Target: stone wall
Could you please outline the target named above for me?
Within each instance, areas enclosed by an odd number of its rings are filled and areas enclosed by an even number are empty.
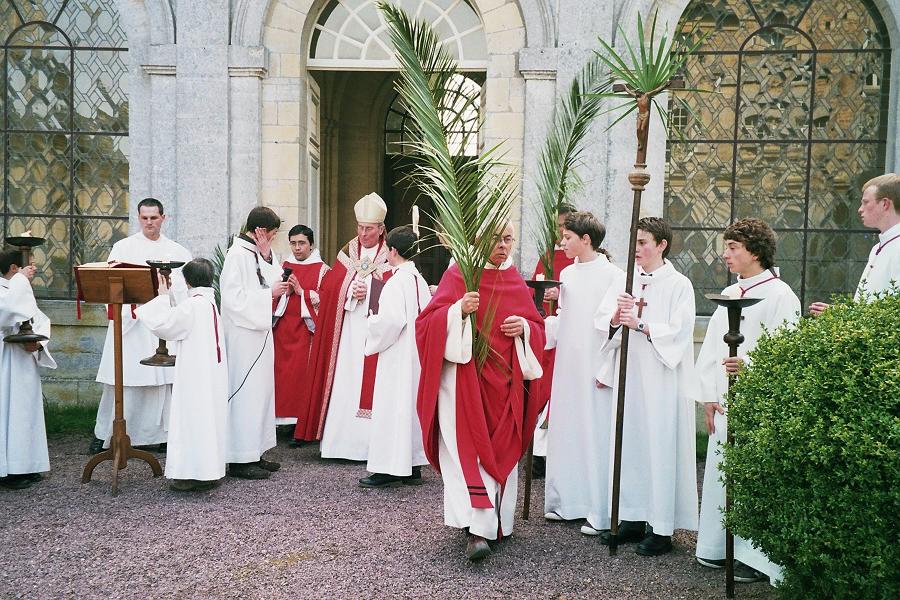
[[[83,304],[81,321],[77,318],[75,301],[39,301],[40,308],[50,319],[52,324],[49,350],[59,366],[55,370],[41,369],[44,396],[47,403],[89,405],[98,403],[101,395],[101,384],[95,382],[107,330],[107,318],[104,305]],[[148,357],[154,349],[148,347]]]

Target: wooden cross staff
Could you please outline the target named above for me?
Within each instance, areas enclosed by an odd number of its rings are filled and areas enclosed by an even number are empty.
[[[673,77],[666,84],[648,92],[634,89],[624,84],[614,84],[613,92],[627,94],[635,99],[638,109],[636,128],[637,146],[635,170],[629,173],[628,178],[634,192],[626,277],[625,293],[632,294],[634,280],[635,256],[642,195],[651,178],[646,168],[646,158],[650,119],[651,101],[653,97],[669,89],[684,89],[684,80],[679,77]],[[621,474],[623,423],[630,328],[623,327],[621,333],[621,342],[619,372],[617,390],[616,415],[611,510],[611,524],[609,550],[611,556],[617,554]]]

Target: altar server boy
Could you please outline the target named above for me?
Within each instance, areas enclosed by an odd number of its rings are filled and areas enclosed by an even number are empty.
[[[175,368],[170,417],[168,451],[164,475],[173,481],[170,488],[176,491],[198,491],[212,488],[225,475],[228,404],[228,375],[222,327],[212,286],[214,273],[213,263],[204,258],[197,258],[187,263],[182,270],[188,289],[188,299],[173,307],[170,301],[169,290],[164,280],[160,281],[160,294],[152,301],[136,309],[137,316],[157,337],[177,342]]]
[[[44,421],[42,389],[38,366],[56,368],[56,364],[46,348],[47,342],[7,343],[1,340],[8,335],[18,333],[20,322],[31,319],[34,332],[50,337],[50,320],[37,306],[30,282],[36,271],[33,265],[23,266],[22,253],[16,249],[0,252],[0,486],[12,489],[21,489],[41,480],[41,473],[50,470],[46,433]]]

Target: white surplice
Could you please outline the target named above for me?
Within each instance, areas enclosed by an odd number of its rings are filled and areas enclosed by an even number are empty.
[[[504,485],[499,511],[495,508],[487,509],[473,508],[458,451],[456,423],[456,374],[457,364],[465,364],[472,360],[472,330],[468,321],[463,319],[460,299],[450,307],[447,314],[447,337],[438,398],[439,446],[439,463],[444,489],[444,520],[446,525],[456,528],[469,528],[469,533],[489,539],[496,539],[498,535],[498,524],[504,536],[512,535],[517,498],[518,466],[512,469]],[[542,374],[541,362],[534,354],[529,343],[531,332],[529,323],[523,319],[524,334],[516,339],[515,346],[518,361],[523,373],[523,380],[530,381],[540,378]],[[500,495],[501,484],[488,474],[479,463],[479,471],[488,497],[493,499]],[[501,265],[499,270],[510,268],[512,264],[509,260]],[[495,268],[489,264],[484,268]]]
[[[134,319],[130,305],[122,305],[123,408],[128,434],[133,445],[140,446],[166,442],[169,405],[174,374],[173,369],[141,365],[139,361],[153,355],[159,341],[145,326]],[[191,261],[191,254],[184,247],[163,235],[154,241],[145,237],[141,231],[115,243],[107,260],[136,264],[146,264],[146,260]],[[105,441],[104,447],[109,447],[115,408],[114,385],[115,381],[113,331],[113,324],[110,320],[96,381],[104,384],[96,419],[95,436]],[[175,269],[171,275],[173,296],[177,302],[186,296],[186,286],[180,269]]]
[[[41,342],[39,351],[27,352],[21,344],[3,342],[1,338],[18,332],[20,322],[33,319],[32,327],[35,332],[50,337],[50,321],[37,306],[30,282],[23,274],[17,273],[8,280],[0,276],[0,478],[12,474],[25,474],[46,472],[50,470],[44,415],[41,382],[38,367],[56,368],[56,364],[47,349],[47,342]]]
[[[857,288],[856,295],[869,294],[890,290],[892,280],[900,289],[900,222],[883,233],[879,234],[879,243],[873,247],[870,253],[867,265],[864,270]]]
[[[221,313],[228,359],[229,397],[228,444],[227,463],[249,463],[258,461],[263,453],[276,445],[274,394],[274,346],[272,336],[272,301],[271,286],[281,279],[282,268],[273,251],[271,263],[266,262],[258,253],[254,244],[236,236],[227,254],[220,278]]]
[[[586,518],[594,529],[609,529],[610,445],[614,399],[611,388],[598,389],[595,384],[596,373],[601,369],[601,360],[611,360],[611,355],[600,351],[608,337],[608,329],[601,331],[593,327],[593,318],[608,290],[624,288],[625,273],[601,254],[587,263],[576,262],[562,270],[558,317],[547,318],[547,348],[556,348],[556,364],[562,367],[554,370],[551,395],[552,421],[548,433],[547,461],[545,491],[545,512],[554,512],[567,520]]]
[[[767,270],[746,280],[739,278],[737,283],[724,289],[723,294],[732,297],[744,297],[764,299],[760,302],[742,310],[741,331],[745,341],[738,347],[738,356],[748,362],[747,353],[754,349],[764,329],[772,332],[787,322],[790,326],[798,320],[801,303],[789,285]],[[725,559],[725,531],[722,523],[725,500],[725,492],[719,468],[722,447],[727,441],[727,417],[716,412],[715,417],[715,433],[710,436],[706,460],[696,553],[700,557],[715,560]],[[729,349],[723,338],[728,329],[727,310],[719,306],[709,321],[705,338],[697,359],[696,368],[701,387],[699,401],[724,403],[728,387],[727,376],[722,361],[729,356]],[[771,562],[747,540],[735,537],[735,555],[737,559],[767,574],[773,584],[780,579],[780,568]]]
[[[650,337],[636,331],[630,332],[623,428],[620,509],[619,518],[628,521],[647,521],[657,535],[671,535],[674,529],[697,530],[697,506],[695,420],[696,379],[693,352],[693,333],[695,318],[695,298],[692,284],[667,261],[649,275],[636,269],[633,296],[646,303],[640,318],[649,327]],[[603,347],[614,359],[603,363],[597,379],[617,392],[621,326]],[[595,318],[595,326],[609,337],[610,323],[616,309],[616,297],[625,290],[624,285],[609,290]]]
[[[343,321],[335,366],[334,380],[320,445],[322,457],[361,461],[367,461],[373,419],[358,416],[363,375],[367,326],[367,320],[372,274],[356,280],[366,283],[368,296],[361,302],[352,296],[352,285],[348,287],[344,308],[345,312]],[[377,256],[379,246],[361,249],[360,256],[373,259]]]
[[[397,266],[381,292],[378,314],[369,316],[364,355],[379,354],[373,395],[372,427],[367,466],[369,472],[400,476],[411,476],[413,466],[428,465],[424,450],[421,427],[416,409],[419,380],[421,371],[415,337],[415,322],[418,315],[431,299],[428,285],[411,260]]]
[[[172,479],[217,480],[225,476],[228,405],[228,372],[222,325],[216,309],[213,288],[199,287],[188,290],[189,297],[172,308],[168,295],[161,295],[136,310],[138,318],[154,334],[174,344],[177,357],[170,412],[168,445],[165,466],[165,477]]]

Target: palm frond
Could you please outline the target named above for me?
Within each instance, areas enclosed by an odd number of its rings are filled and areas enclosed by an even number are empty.
[[[539,242],[540,258],[545,277],[552,280],[555,276],[553,265],[553,250],[558,238],[558,227],[557,220],[560,210],[580,182],[577,171],[584,149],[584,142],[592,123],[601,112],[604,102],[603,94],[611,90],[611,81],[601,60],[594,58],[587,63],[573,80],[566,95],[560,98],[555,112],[552,126],[541,152],[538,168],[537,190],[541,208],[540,223],[536,235]]]

